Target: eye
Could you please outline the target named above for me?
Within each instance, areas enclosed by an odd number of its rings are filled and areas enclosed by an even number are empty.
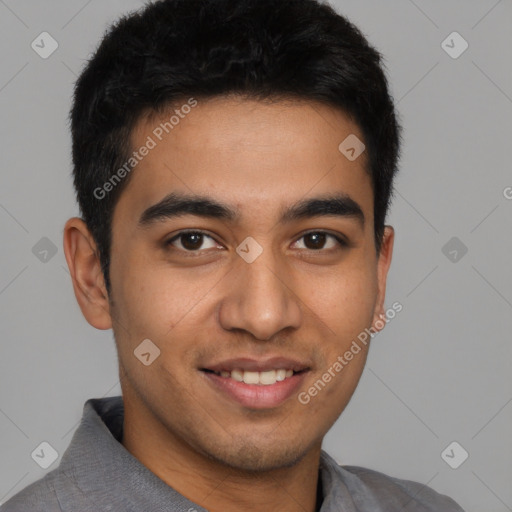
[[[193,252],[213,248],[219,246],[212,237],[201,231],[182,231],[169,240],[165,243],[166,247],[170,245],[180,250],[183,250],[189,252]],[[208,242],[205,248],[204,244],[208,239]]]
[[[323,249],[335,249],[337,245],[339,247],[345,247],[348,245],[342,238],[332,234],[326,232],[321,231],[311,232],[305,234],[294,243],[298,244],[300,240],[304,239],[303,247],[297,247],[300,249],[304,249],[316,251]]]

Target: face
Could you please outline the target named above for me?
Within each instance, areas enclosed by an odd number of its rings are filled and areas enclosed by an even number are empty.
[[[323,437],[346,406],[363,371],[367,350],[366,345],[339,369],[337,365],[359,334],[376,322],[383,311],[386,275],[391,259],[393,228],[387,228],[381,256],[375,254],[372,185],[365,168],[365,153],[351,162],[337,147],[351,133],[363,140],[362,131],[341,112],[317,103],[264,102],[219,98],[199,102],[169,133],[154,130],[171,115],[141,118],[132,135],[133,148],[141,148],[151,138],[156,144],[137,165],[116,206],[112,222],[111,275],[112,292],[109,310],[119,355],[121,381],[125,402],[137,408],[146,425],[200,455],[240,469],[265,470],[291,465],[319,446]],[[147,365],[133,354],[144,339],[146,350]]]

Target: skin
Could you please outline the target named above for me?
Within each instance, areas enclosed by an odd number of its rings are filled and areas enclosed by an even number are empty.
[[[314,102],[267,102],[223,97],[202,101],[137,165],[113,212],[111,259],[111,297],[106,291],[94,240],[81,218],[70,218],[64,229],[64,247],[77,300],[88,323],[99,329],[113,329],[118,350],[120,379],[125,405],[123,445],[158,477],[196,503],[212,511],[315,511],[321,440],[349,402],[363,370],[367,353],[366,347],[308,404],[300,404],[296,393],[276,408],[257,410],[235,403],[214,389],[199,369],[211,362],[234,357],[295,357],[311,365],[298,392],[306,391],[347,350],[358,334],[374,325],[384,313],[386,279],[391,260],[394,236],[393,227],[386,226],[381,252],[377,255],[374,241],[373,196],[370,178],[364,168],[365,154],[351,162],[337,148],[350,133],[364,140],[360,129],[342,111]],[[234,222],[188,215],[161,221],[144,229],[137,224],[142,212],[172,191],[206,195],[239,210],[240,218]],[[335,192],[346,193],[361,206],[366,219],[363,227],[352,217],[320,216],[279,224],[280,209],[301,200]],[[186,252],[183,238],[165,247],[165,243],[183,229],[196,229],[208,232],[198,253]],[[162,119],[155,115],[142,117],[132,133],[133,148],[139,148]],[[134,349],[147,337],[158,346],[162,354],[147,367],[133,355]],[[248,235],[256,239],[264,252],[250,265],[234,251]],[[350,246],[340,246],[330,236],[316,249],[304,232],[326,231],[346,238]]]

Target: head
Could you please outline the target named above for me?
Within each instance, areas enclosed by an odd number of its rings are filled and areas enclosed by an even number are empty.
[[[325,4],[312,0],[163,0],[121,19],[110,29],[77,81],[71,115],[73,146],[74,182],[82,218],[69,220],[65,230],[65,250],[79,304],[88,322],[100,329],[114,328],[125,400],[170,439],[178,440],[195,452],[233,467],[260,470],[293,464],[320,441],[350,400],[364,367],[367,345],[306,405],[296,398],[321,378],[348,349],[362,331],[374,325],[384,313],[385,284],[393,246],[393,229],[385,224],[397,168],[400,132],[379,54],[356,27]],[[228,389],[233,378],[218,374],[238,370],[294,370],[294,376],[278,384],[274,396]],[[357,158],[347,158],[345,139],[364,149]],[[143,340],[146,353],[151,353],[147,366],[135,354]]]

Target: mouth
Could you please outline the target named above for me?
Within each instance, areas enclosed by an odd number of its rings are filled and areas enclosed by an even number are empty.
[[[294,371],[293,369],[280,368],[263,371],[252,371],[240,369],[236,369],[231,371],[226,370],[218,371],[207,369],[203,369],[201,370],[207,373],[211,373],[225,379],[231,379],[237,382],[243,383],[251,385],[268,386],[274,385],[278,382],[282,382],[292,377],[307,371],[306,369],[298,371]]]
[[[214,391],[230,401],[251,409],[268,409],[275,408],[281,405],[296,392],[303,382],[306,375],[311,369],[308,365],[288,359],[280,358],[274,358],[266,361],[259,361],[251,359],[236,359],[200,368],[207,381]]]

